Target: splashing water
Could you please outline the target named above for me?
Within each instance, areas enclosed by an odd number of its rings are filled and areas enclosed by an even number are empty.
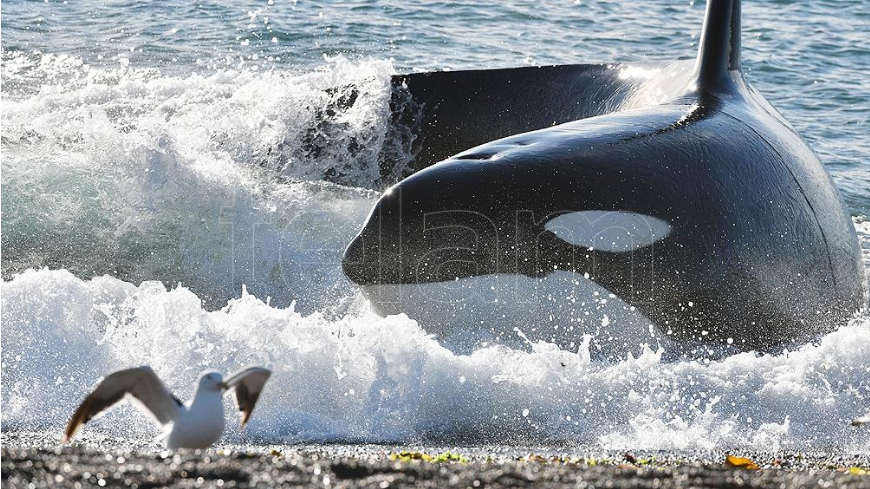
[[[661,355],[646,348],[613,364],[591,362],[587,344],[572,353],[543,342],[531,345],[530,352],[493,345],[463,356],[451,353],[405,316],[377,317],[361,306],[338,318],[273,307],[246,293],[217,312],[204,310],[200,299],[183,286],[168,290],[158,283],[148,281],[137,287],[109,276],[82,281],[65,271],[28,271],[3,284],[3,427],[60,427],[94,381],[113,369],[149,363],[180,396],[187,396],[199,370],[208,367],[230,371],[249,364],[269,365],[275,371],[248,432],[260,442],[387,441],[449,441],[519,443],[594,443],[611,448],[651,448],[708,449],[737,446],[771,449],[835,446],[847,450],[867,450],[870,435],[849,427],[849,420],[870,404],[870,321],[864,316],[813,344],[779,356],[740,354],[717,361],[662,362]],[[92,423],[91,430],[116,430],[121,423],[132,437],[155,431],[129,408]]]
[[[776,355],[739,354],[716,359],[667,361],[668,353],[638,346],[616,361],[593,361],[588,340],[570,352],[545,343],[485,346],[460,356],[405,316],[377,317],[341,273],[340,256],[384,185],[401,176],[409,151],[390,131],[390,61],[329,57],[315,68],[295,73],[274,63],[252,62],[250,50],[268,45],[276,57],[291,37],[278,22],[274,33],[258,16],[256,40],[242,45],[230,36],[220,42],[246,53],[226,62],[187,60],[173,70],[161,63],[137,63],[143,51],[125,51],[101,62],[105,47],[81,55],[21,50],[19,46],[3,50],[2,189],[5,199],[2,218],[3,429],[60,429],[92,384],[112,370],[150,363],[180,398],[188,398],[198,371],[208,367],[229,371],[255,363],[275,370],[244,436],[228,429],[226,440],[266,443],[350,441],[413,441],[520,444],[591,444],[617,449],[811,448],[870,452],[870,431],[850,428],[849,420],[870,408],[870,323],[866,314],[815,343]],[[158,434],[149,421],[127,406],[89,424],[86,430],[142,438]],[[527,52],[547,52],[551,62],[577,62],[576,56],[560,55],[546,30],[522,28],[511,42]],[[855,166],[834,167],[854,209],[866,208],[866,172]],[[759,68],[759,88],[805,78],[814,70],[798,64],[798,75],[751,59]],[[815,131],[808,136],[826,157],[846,150],[848,162],[863,160],[860,144],[843,151],[835,135]],[[652,37],[642,28],[658,15],[624,12],[635,44]],[[854,219],[870,271],[870,224],[860,215]],[[664,38],[677,53],[690,43],[694,28]],[[641,105],[669,96],[651,83],[634,100]],[[474,46],[478,62],[491,59],[503,46],[484,42]],[[745,7],[755,16],[779,17],[783,11],[758,4]],[[746,55],[773,59],[764,49],[782,48],[760,40]],[[815,123],[814,107],[791,108],[784,99],[776,103]],[[666,70],[625,74],[640,78],[677,76]],[[600,61],[615,61],[626,45],[620,41]],[[200,52],[173,44],[166,57]],[[488,14],[470,22],[511,22],[511,15],[494,18]],[[576,34],[569,12],[545,22],[563,22]],[[601,3],[593,15],[607,16],[616,5]],[[573,40],[573,48],[602,41],[603,37]],[[847,135],[859,130],[845,123],[830,125]],[[860,96],[834,105],[859,108]],[[522,31],[540,43],[523,45]],[[463,49],[445,57],[459,63]],[[791,90],[768,90],[783,99]],[[18,44],[29,35],[19,25]],[[385,158],[397,163],[385,172]]]
[[[390,63],[377,61],[356,63],[333,59],[322,70],[301,75],[223,71],[207,76],[169,77],[148,70],[90,68],[70,58],[47,55],[35,60],[14,54],[4,68],[4,87],[26,85],[30,78],[62,79],[62,85],[43,85],[39,94],[13,93],[12,100],[3,102],[3,182],[5,231],[2,236],[4,278],[33,266],[63,267],[82,277],[110,274],[134,283],[156,278],[171,284],[182,282],[200,295],[209,307],[221,307],[245,285],[258,297],[270,297],[280,306],[298,299],[303,310],[312,311],[345,296],[349,285],[340,273],[339,256],[378,194],[371,190],[381,185],[380,152],[401,153],[389,140]],[[355,186],[350,187],[323,182],[323,178]],[[340,101],[353,96],[353,104]]]
[[[158,172],[148,180],[166,180],[161,168],[176,163],[218,179],[237,177],[231,169],[237,166],[259,167],[276,171],[280,175],[308,180],[326,179],[359,187],[376,187],[382,178],[377,162],[388,132],[391,63],[385,61],[351,62],[341,57],[327,58],[327,65],[311,73],[295,74],[282,71],[216,70],[204,75],[168,76],[153,68],[136,68],[126,65],[116,68],[96,68],[72,56],[3,51],[4,95],[8,96],[3,113],[4,142],[25,151],[78,153],[84,161],[67,163],[71,166],[116,164],[128,172]]]

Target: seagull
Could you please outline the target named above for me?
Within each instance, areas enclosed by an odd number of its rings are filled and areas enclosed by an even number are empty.
[[[863,416],[856,419],[851,422],[852,426],[858,426],[866,424],[870,424],[870,411]]]
[[[200,373],[195,394],[192,401],[184,404],[170,392],[152,369],[148,365],[115,372],[104,378],[75,411],[64,432],[63,443],[68,442],[82,425],[113,406],[128,396],[152,416],[157,424],[167,429],[161,437],[169,449],[190,448],[207,448],[220,439],[224,430],[223,394],[234,389],[241,419],[240,424],[241,429],[245,428],[265,383],[271,374],[270,370],[260,367],[252,367],[233,373],[225,382],[220,372],[209,370]]]

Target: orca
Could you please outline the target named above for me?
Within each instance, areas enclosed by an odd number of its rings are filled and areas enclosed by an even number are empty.
[[[708,0],[697,59],[655,67],[618,64],[561,66],[402,75],[395,78],[394,124],[405,125],[414,144],[414,173],[386,190],[343,255],[343,270],[381,314],[405,313],[439,336],[470,329],[489,331],[498,339],[514,334],[573,347],[590,335],[600,345],[720,343],[740,350],[766,350],[809,340],[841,326],[867,303],[857,235],[831,178],[805,141],[742,75],[740,57],[740,0]]]

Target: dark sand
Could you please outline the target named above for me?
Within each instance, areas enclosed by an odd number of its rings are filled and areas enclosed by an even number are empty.
[[[546,487],[568,486],[589,488],[732,487],[870,488],[870,454],[842,454],[833,456],[820,453],[778,452],[763,453],[746,451],[735,454],[748,456],[761,467],[760,471],[722,467],[726,452],[612,452],[594,448],[557,450],[498,447],[457,448],[373,445],[259,446],[225,446],[207,450],[174,452],[149,445],[138,446],[104,438],[92,438],[70,446],[61,446],[45,435],[3,432],[2,440],[2,487],[163,487],[272,487],[278,485],[336,487],[456,487],[460,488],[525,486]],[[440,462],[391,460],[391,456],[404,450],[435,455],[448,451],[462,455],[467,461]],[[137,446],[121,450],[117,446]]]

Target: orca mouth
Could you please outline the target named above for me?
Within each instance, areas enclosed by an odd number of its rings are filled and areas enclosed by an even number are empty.
[[[594,282],[574,272],[556,272],[543,277],[531,277],[515,274],[494,274],[463,278],[445,282],[402,284],[371,284],[360,287],[378,315],[405,314],[416,321],[428,332],[437,336],[442,343],[462,350],[480,345],[466,345],[462,343],[466,338],[480,339],[506,345],[543,341],[567,350],[576,350],[587,334],[593,350],[598,356],[620,358],[628,351],[634,351],[646,344],[653,348],[671,346],[671,339],[657,328],[637,309]]]

